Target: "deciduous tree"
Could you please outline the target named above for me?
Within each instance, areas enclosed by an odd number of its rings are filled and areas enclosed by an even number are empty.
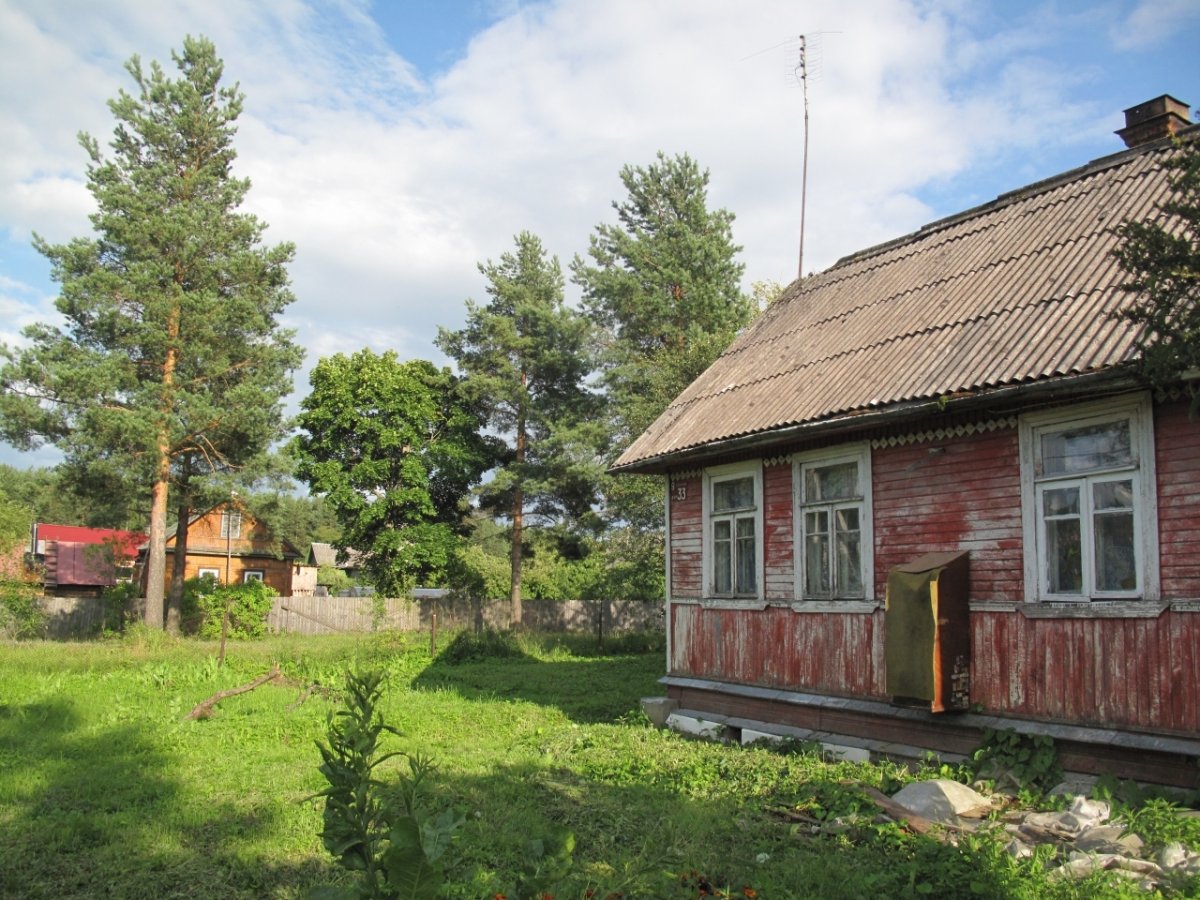
[[[365,349],[349,357],[339,354],[321,360],[310,375],[312,391],[304,400],[297,422],[303,432],[293,444],[298,460],[297,475],[335,511],[342,530],[339,548],[353,548],[363,554],[365,571],[378,592],[391,596],[403,595],[420,580],[435,584],[442,578],[457,543],[461,522],[469,509],[464,498],[494,461],[495,443],[482,434],[482,419],[475,405],[465,397],[452,373],[423,360],[400,362],[393,351],[380,355]]]
[[[57,246],[35,237],[35,247],[49,259],[62,292],[56,303],[64,325],[38,324],[25,330],[26,346],[6,349],[0,417],[4,437],[22,446],[48,440],[60,446],[69,463],[149,486],[150,502],[146,622],[162,625],[167,503],[173,472],[206,473],[234,470],[264,450],[282,431],[282,400],[303,354],[277,320],[291,300],[286,267],[293,257],[292,245],[263,246],[264,223],[239,210],[250,183],[233,175],[235,123],[244,101],[236,87],[220,87],[223,66],[209,40],[188,38],[173,59],[180,75],[172,81],[155,62],[146,71],[136,55],[126,66],[137,88],[133,95],[123,91],[108,104],[117,122],[108,158],[93,137],[80,135],[88,156],[87,183],[98,210],[91,218],[95,235]]]

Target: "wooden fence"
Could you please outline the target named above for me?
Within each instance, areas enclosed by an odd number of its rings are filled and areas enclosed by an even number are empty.
[[[276,597],[267,620],[269,630],[276,633],[309,634],[367,632],[376,630],[429,631],[436,617],[437,630],[504,628],[511,626],[511,607],[508,601],[477,601],[451,598],[389,599],[376,601],[368,597]],[[523,626],[532,631],[617,634],[664,629],[663,604],[634,601],[561,601],[529,600],[523,601]],[[103,603],[97,598],[46,597],[41,601],[47,616],[47,636],[58,639],[89,636],[100,632],[103,620]]]

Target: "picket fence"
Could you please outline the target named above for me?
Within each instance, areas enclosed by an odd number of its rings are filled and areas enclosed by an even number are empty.
[[[410,599],[404,598],[376,600],[367,597],[276,597],[267,621],[270,632],[308,635],[386,630],[400,631],[504,629],[511,626],[511,604],[506,600],[481,601],[450,597]],[[558,633],[595,633],[605,635],[662,630],[664,613],[662,602],[622,601],[566,601],[524,600],[522,626],[535,631]],[[45,597],[42,604],[47,616],[47,635],[60,640],[98,634],[103,624],[103,604],[98,598]]]

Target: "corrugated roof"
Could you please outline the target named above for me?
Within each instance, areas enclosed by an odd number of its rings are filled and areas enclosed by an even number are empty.
[[[146,541],[147,535],[139,532],[47,523],[37,523],[34,527],[34,552],[44,552],[44,543],[50,541],[57,541],[91,545],[102,544],[110,544],[126,557],[131,558],[136,556],[139,545]]]
[[[885,409],[901,404],[1110,369],[1136,358],[1136,329],[1109,316],[1133,299],[1121,286],[1127,277],[1111,253],[1118,243],[1112,229],[1122,221],[1150,219],[1170,193],[1164,162],[1173,151],[1168,141],[1112,156],[926,227],[906,237],[846,258],[821,274],[794,282],[617,460],[614,469],[650,469],[706,445]]]

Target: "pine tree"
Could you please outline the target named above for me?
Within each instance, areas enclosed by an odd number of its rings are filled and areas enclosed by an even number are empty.
[[[564,304],[562,271],[556,258],[548,258],[540,239],[525,231],[515,237],[515,250],[478,267],[488,281],[489,304],[481,307],[468,299],[466,328],[455,332],[440,329],[437,345],[454,360],[465,377],[464,389],[482,405],[488,426],[508,442],[507,456],[481,494],[481,505],[511,519],[511,600],[514,625],[521,622],[523,537],[527,513],[551,522],[567,515],[579,520],[588,516],[598,475],[597,460],[590,443],[596,439],[595,399],[584,382],[592,366],[590,355],[591,332],[586,318]]]
[[[1129,307],[1120,316],[1142,327],[1140,339],[1142,373],[1155,388],[1169,388],[1185,380],[1191,395],[1193,416],[1200,411],[1200,309],[1200,138],[1194,136],[1183,142],[1166,165],[1171,169],[1172,197],[1160,205],[1161,219],[1142,222],[1125,222],[1116,230],[1122,242],[1115,253],[1123,268],[1132,276],[1126,287],[1136,295]]]
[[[47,440],[62,448],[68,462],[95,471],[103,462],[113,478],[148,486],[150,498],[146,599],[146,624],[162,626],[167,500],[174,472],[223,472],[242,466],[279,436],[282,426],[282,401],[303,354],[277,320],[292,299],[286,269],[295,252],[290,244],[262,247],[265,224],[239,210],[250,184],[233,176],[235,122],[244,102],[238,89],[219,86],[224,68],[209,40],[189,37],[173,59],[181,77],[171,81],[156,62],[146,72],[135,55],[126,66],[137,87],[135,95],[123,91],[108,104],[117,122],[108,159],[91,136],[79,138],[88,155],[87,183],[98,209],[91,219],[95,235],[55,246],[35,236],[35,247],[49,259],[61,292],[56,305],[66,325],[38,324],[25,330],[26,347],[4,349],[0,422],[6,439],[25,447]]]

